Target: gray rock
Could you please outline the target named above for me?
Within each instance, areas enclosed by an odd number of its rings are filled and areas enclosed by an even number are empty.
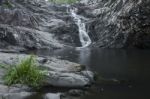
[[[78,32],[78,28],[74,22],[73,19],[67,9],[67,6],[47,3],[43,0],[20,0],[10,0],[10,6],[6,6],[5,4],[1,4],[0,9],[0,49],[7,49],[13,51],[27,50],[36,49],[53,49],[66,47],[73,46],[81,46],[79,39]],[[150,7],[150,0],[138,0],[134,1],[124,0],[82,0],[78,3],[71,6],[79,8],[78,14],[81,14],[89,20],[86,20],[87,26],[86,26],[93,43],[93,47],[114,48],[127,48],[131,47],[142,48],[150,48],[150,37],[149,33],[150,25],[149,13]]]
[[[56,72],[52,72],[50,71],[48,76],[47,77],[47,82],[46,83],[50,85],[62,87],[85,87],[86,85],[90,85],[91,84],[91,80],[85,76],[81,73],[70,73]]]
[[[57,59],[53,57],[49,57],[46,59],[48,60],[43,63],[39,63],[42,68],[46,68],[44,69],[48,70],[48,73],[46,77],[44,83],[43,81],[44,86],[46,85],[50,85],[60,87],[83,87],[87,85],[90,85],[92,81],[92,79],[94,75],[90,71],[84,72],[86,71],[82,69],[82,65],[75,63],[64,60]],[[27,57],[29,57],[29,55],[23,54],[18,54],[4,53],[0,53],[0,63],[7,64],[15,64],[19,62],[23,59]],[[41,57],[37,57],[37,61],[42,62],[40,61],[46,58]]]
[[[48,48],[46,49],[60,48],[64,47],[64,45],[59,43],[58,40],[56,40],[53,36],[55,35],[50,34],[47,32],[43,32],[38,30],[32,29],[27,28],[19,26],[13,26],[13,27],[8,25],[0,24],[0,32],[1,30],[0,34],[2,35],[0,38],[2,42],[1,43],[6,45],[2,46],[0,46],[8,49],[13,48],[10,46],[18,46],[23,48],[32,49],[37,49]],[[5,43],[6,41],[7,43],[7,44]]]
[[[78,29],[71,18],[71,16],[67,12],[67,8],[66,6],[50,4],[44,0],[13,0],[9,0],[10,4],[11,5],[7,7],[4,2],[0,7],[0,42],[0,49],[9,49],[22,50],[41,49],[45,49],[43,48],[49,49],[53,49],[60,48],[68,46],[76,46],[76,44],[80,43],[79,40],[78,33]]]
[[[25,92],[20,92],[18,93],[5,93],[1,94],[0,92],[0,99],[24,99],[32,94],[33,93]]]
[[[0,85],[0,93],[7,93],[9,91],[9,87],[4,85]]]
[[[150,1],[148,0],[138,0],[134,1],[128,0],[81,0],[82,5],[77,6],[79,10],[79,13],[88,18],[90,19],[87,23],[87,27],[89,32],[89,34],[93,42],[93,47],[113,48],[150,48],[150,32],[149,34],[150,26],[150,16],[149,12],[150,8]]]
[[[60,95],[62,94],[59,93],[47,93],[44,97],[44,99],[60,99]]]
[[[82,90],[74,89],[71,90],[67,93],[71,96],[81,96],[85,94],[86,93]]]
[[[29,96],[35,92],[27,92],[27,89],[29,89],[27,86],[26,88],[22,86],[18,87],[14,86],[9,87],[5,85],[0,84],[0,99],[24,99],[24,98]]]
[[[28,87],[24,85],[18,86],[19,85],[12,86],[8,86],[1,84],[0,85],[0,93],[14,93],[25,92],[30,91],[31,88]]]

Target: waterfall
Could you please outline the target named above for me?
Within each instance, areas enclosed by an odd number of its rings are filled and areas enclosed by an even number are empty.
[[[75,22],[78,27],[79,31],[79,37],[82,47],[78,47],[80,48],[84,48],[89,46],[92,42],[87,32],[85,24],[85,23],[82,21],[86,19],[82,16],[76,14],[77,9],[75,8],[74,8],[70,10],[71,12],[72,17],[73,17]]]

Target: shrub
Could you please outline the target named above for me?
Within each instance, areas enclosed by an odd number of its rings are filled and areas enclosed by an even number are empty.
[[[35,60],[33,56],[29,56],[31,57],[24,59],[18,64],[14,66],[13,66],[8,70],[7,71],[5,77],[4,75],[4,80],[7,85],[18,84],[23,84],[36,88],[41,86],[39,85],[41,85],[44,78],[45,73],[38,67]]]

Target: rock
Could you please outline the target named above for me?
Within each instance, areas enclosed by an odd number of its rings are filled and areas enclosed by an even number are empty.
[[[25,85],[18,84],[14,84],[16,85],[11,85],[13,86],[9,87],[9,93],[11,93],[16,92],[16,93],[24,91],[26,92],[30,92],[31,90],[31,88]]]
[[[9,6],[4,3],[3,2],[0,6],[0,49],[5,49],[18,52],[19,51],[39,49],[54,49],[67,47],[74,46],[81,46],[78,33],[78,28],[74,21],[69,12],[69,7],[65,5],[52,4],[47,2],[44,0],[9,0],[10,4]],[[149,34],[150,24],[149,14],[150,6],[150,1],[146,0],[138,0],[134,1],[124,0],[125,1],[119,0],[112,0],[108,1],[100,0],[81,0],[79,3],[74,4],[70,6],[78,8],[78,14],[80,14],[87,18],[86,22],[87,26],[87,30],[91,39],[93,43],[92,47],[115,48],[145,48],[150,48],[150,32]],[[7,0],[2,0],[5,1]]]
[[[2,85],[0,85],[0,93],[7,93],[9,89],[8,86]]]
[[[51,57],[52,58],[47,59],[47,61],[48,62],[44,63],[44,67],[46,67],[51,70],[59,72],[79,72],[86,69],[85,67],[83,70],[83,66],[80,64],[75,63],[64,60],[59,59]]]
[[[48,86],[65,87],[85,87],[86,85],[90,85],[94,76],[90,71],[86,71],[82,69],[82,65],[75,63],[64,60],[57,59],[53,57],[48,57],[44,63],[42,61],[42,65],[40,62],[46,58],[40,57],[38,57],[36,58],[39,63],[39,65],[46,69],[47,71],[48,69],[48,74],[47,74],[43,83],[43,86]],[[29,57],[29,55],[23,54],[18,54],[4,53],[0,53],[0,63],[9,65],[10,64],[15,64],[19,62],[23,59],[27,57]]]
[[[75,87],[80,88],[85,86],[91,84],[92,80],[91,81],[92,73],[89,71],[87,71],[83,70],[82,65],[64,60],[57,59],[53,57],[49,57],[45,58],[41,57],[37,57],[36,59],[40,66],[42,66],[43,69],[47,69],[48,71],[48,73],[44,80],[43,85],[44,86],[49,86],[64,87],[68,87],[72,88]],[[30,92],[31,90],[32,89],[27,86],[19,84],[13,85],[9,87],[5,85],[2,84],[4,83],[0,83],[0,99],[25,99],[23,98],[29,97],[34,94],[34,92]],[[5,64],[9,65],[11,64],[15,64],[19,62],[23,59],[27,57],[29,57],[29,55],[25,54],[6,53],[4,53],[0,52],[0,64]],[[44,99],[60,99],[61,94],[59,93],[49,93],[44,96]],[[83,92],[76,90],[70,91],[70,94],[67,95],[73,94],[71,95],[78,95]],[[4,82],[3,81],[2,77],[3,77],[5,70],[6,69],[0,69],[0,81]],[[90,73],[90,76],[89,75]]]
[[[79,89],[72,89],[67,92],[61,94],[61,99],[81,99],[82,96],[88,93],[84,91]]]
[[[30,89],[28,87],[24,88],[26,87],[20,87],[22,86],[18,87],[13,86],[9,87],[5,85],[0,84],[0,99],[24,99],[24,98],[29,96],[33,94],[35,92],[30,92],[28,91],[27,93],[27,89]]]
[[[83,75],[90,79],[92,81],[94,81],[94,75],[96,75],[92,72],[88,70],[85,71],[84,69],[83,71],[81,71]]]
[[[67,93],[71,96],[81,96],[85,94],[86,93],[82,90],[74,89],[71,90]]]
[[[30,49],[41,49],[45,48],[50,49],[57,48],[61,48],[65,45],[59,43],[56,39],[53,38],[53,35],[46,32],[44,32],[36,30],[23,27],[17,26],[18,27],[13,26],[12,28],[12,26],[0,24],[0,31],[2,32],[0,32],[2,36],[0,38],[2,42],[0,43],[5,44],[7,45],[1,46],[2,49],[3,47],[9,49],[11,48],[9,47],[13,48],[10,46],[15,46],[24,48],[32,50]],[[7,44],[5,43],[6,41],[7,43]]]
[[[150,32],[149,34],[150,26],[150,16],[149,12],[150,8],[150,1],[148,0],[138,0],[134,1],[126,0],[107,0],[109,1],[101,0],[81,0],[82,5],[80,4],[77,5],[78,11],[78,13],[90,19],[87,22],[87,26],[89,33],[90,36],[93,42],[93,47],[112,48],[150,48]]]
[[[44,49],[44,48],[49,49],[54,49],[61,48],[69,46],[74,46],[79,45],[78,29],[77,27],[71,18],[70,14],[67,12],[67,8],[66,6],[50,4],[44,0],[13,0],[9,1],[11,5],[12,6],[8,6],[3,3],[0,7],[0,49],[5,49],[12,50],[14,49],[20,51],[25,50]]]
[[[0,92],[0,99],[24,99],[32,94],[33,93],[25,92],[20,92],[18,93],[9,93],[1,94]]]
[[[91,84],[91,80],[85,76],[81,73],[70,73],[56,72],[49,72],[49,76],[48,74],[46,84],[55,86],[64,87],[85,87],[86,85],[90,85]]]
[[[32,89],[24,85],[18,86],[17,85],[13,86],[8,86],[1,84],[0,85],[0,93],[14,93],[25,92],[29,91],[28,92]]]
[[[47,93],[44,97],[44,99],[60,99],[60,93]]]

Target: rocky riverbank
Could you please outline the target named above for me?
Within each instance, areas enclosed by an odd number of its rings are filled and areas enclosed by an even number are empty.
[[[44,86],[65,87],[63,88],[83,88],[86,86],[91,85],[92,81],[93,83],[93,78],[94,74],[91,72],[84,69],[86,68],[79,64],[70,62],[65,60],[61,60],[53,57],[49,57],[45,58],[41,57],[37,57],[38,64],[44,69],[44,68],[49,71],[48,72],[44,80],[43,85]],[[21,97],[17,99],[22,99],[22,96],[23,97],[27,95],[27,96],[33,93],[29,87],[22,85],[14,85],[9,87],[5,85],[4,86],[3,79],[2,79],[5,73],[5,69],[1,68],[0,71],[0,93],[1,97],[11,97],[12,95],[16,95],[13,97]],[[3,64],[12,65],[10,64],[15,64],[22,60],[23,58],[28,57],[29,57],[29,55],[23,54],[18,54],[4,53],[0,53],[0,63]],[[19,93],[23,93],[24,94],[19,94]],[[9,98],[7,99],[11,99],[13,98]],[[20,96],[15,96],[18,95]],[[8,98],[3,98],[6,99]],[[25,95],[24,93],[25,91]]]

